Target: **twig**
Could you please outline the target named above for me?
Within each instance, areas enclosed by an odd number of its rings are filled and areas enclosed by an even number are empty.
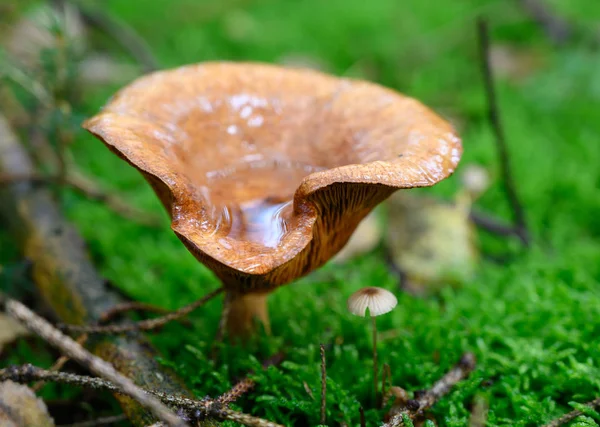
[[[134,301],[130,301],[128,302],[122,303],[110,309],[103,314],[99,319],[99,323],[105,323],[109,321],[114,319],[120,315],[127,312],[134,311],[142,311],[160,314],[164,315],[170,313],[171,311],[167,309],[161,307],[146,303]],[[185,319],[175,319],[183,323],[190,324],[189,320]]]
[[[382,381],[381,390],[382,395],[380,408],[384,408],[387,404],[389,398],[387,390],[387,384],[388,380],[391,380],[391,369],[389,364],[385,363],[383,365]]]
[[[576,409],[554,420],[549,423],[544,425],[543,427],[557,427],[567,423],[576,418],[580,416],[586,414],[582,411]],[[584,404],[586,406],[590,408],[595,409],[600,408],[600,397],[599,397],[589,402]]]
[[[55,347],[59,349],[71,358],[98,375],[114,383],[121,392],[131,397],[150,410],[161,420],[172,426],[182,427],[187,424],[172,412],[160,401],[144,392],[128,378],[117,372],[111,364],[91,354],[76,342],[56,329],[52,325],[19,302],[0,295],[0,303],[9,315],[21,322],[29,329]]]
[[[255,386],[255,381],[250,378],[251,372],[249,375],[237,383],[228,391],[224,393],[218,398],[216,400],[219,404],[224,405],[232,403]],[[284,356],[282,352],[280,352],[265,360],[262,364],[262,368],[266,369],[270,366],[280,364]]]
[[[378,393],[378,366],[377,343],[377,335],[376,320],[376,316],[370,315],[372,324],[372,333],[373,369],[374,393],[374,397],[375,405],[377,405]]]
[[[164,316],[123,325],[122,324],[112,325],[64,325],[66,324],[59,325],[60,329],[72,332],[81,332],[91,334],[120,334],[133,331],[147,331],[159,328],[170,322],[178,319],[190,313],[221,293],[224,288],[218,288],[200,299],[192,303],[170,313]]]
[[[519,0],[523,7],[529,14],[544,30],[553,43],[560,45],[566,42],[570,38],[572,31],[567,21],[554,13],[550,9],[542,0]]]
[[[0,186],[5,185],[14,184],[20,182],[27,182],[46,185],[55,184],[67,186],[91,200],[105,204],[107,207],[123,217],[145,225],[156,227],[162,223],[159,217],[140,210],[130,205],[119,197],[103,191],[89,181],[67,174],[62,176],[63,171],[56,175],[33,174],[15,175],[0,174]]]
[[[51,367],[49,371],[60,371],[64,366],[70,359],[69,356],[61,355]],[[45,381],[38,381],[30,387],[34,392],[38,392],[45,385]],[[83,334],[77,338],[76,341],[78,344],[83,346],[87,340],[88,336],[87,334]]]
[[[231,389],[223,394],[217,398],[217,401],[222,404],[225,405],[235,402],[237,399],[250,390],[255,386],[255,381],[248,377],[246,377],[240,381],[235,384]]]
[[[477,394],[474,398],[472,404],[471,415],[469,421],[469,427],[485,427],[487,424],[489,405],[487,400],[482,394]]]
[[[503,182],[505,189],[513,214],[517,234],[525,246],[529,246],[530,240],[523,208],[517,194],[515,185],[513,180],[507,145],[501,121],[493,79],[493,73],[490,64],[490,48],[489,33],[487,23],[484,19],[479,18],[477,22],[481,68],[484,79],[488,105],[488,118],[493,128],[495,134]]]
[[[320,420],[320,424],[323,425],[326,423],[326,374],[327,376],[326,367],[326,358],[325,345],[320,343],[321,367],[321,397]]]
[[[246,414],[231,410],[221,405],[217,401],[209,399],[195,400],[180,396],[173,395],[157,390],[140,389],[139,390],[147,397],[153,396],[159,399],[162,403],[182,408],[197,417],[202,415],[239,422],[247,426],[264,427],[280,427],[278,424]],[[16,382],[22,383],[34,380],[53,381],[88,388],[105,390],[117,393],[123,393],[123,390],[111,382],[104,379],[61,372],[48,371],[31,365],[24,365],[0,369],[0,381],[9,379]]]
[[[315,399],[314,395],[307,382],[305,381],[303,381],[303,386],[306,392],[313,401],[315,400]]]
[[[169,311],[163,308],[148,304],[139,302],[132,301],[130,302],[122,303],[108,310],[100,316],[99,323],[104,323],[115,318],[120,314],[129,311],[146,311],[164,314],[165,313],[169,313]],[[69,357],[62,355],[57,360],[50,369],[52,371],[60,371],[70,359]],[[75,341],[81,345],[84,345],[88,338],[88,334],[83,334]],[[34,391],[39,391],[44,386],[44,382],[40,381],[30,387]],[[183,323],[185,319],[177,319]]]
[[[165,313],[169,313],[169,311],[163,308],[148,304],[139,302],[132,301],[123,303],[122,303],[108,310],[99,317],[99,323],[104,323],[115,318],[120,314],[129,311],[149,311],[163,314]],[[69,357],[62,355],[57,360],[50,369],[52,371],[60,371],[70,359]],[[88,338],[88,334],[83,334],[75,341],[81,345],[84,345]],[[44,386],[44,382],[40,381],[30,387],[34,391],[39,391]],[[177,319],[183,323],[184,319]]]
[[[366,427],[366,420],[365,416],[364,409],[361,405],[359,408],[360,422],[360,426],[362,427]]]
[[[98,418],[93,420],[68,424],[64,424],[56,427],[96,427],[98,426],[112,424],[126,420],[127,418],[124,413],[117,415]]]
[[[149,73],[158,69],[158,63],[146,41],[132,28],[125,23],[117,19],[106,13],[97,7],[92,8],[85,5],[78,1],[70,0],[78,9],[87,23],[103,31],[110,36],[135,58],[142,66],[145,73]]]
[[[455,384],[464,379],[475,369],[475,356],[471,353],[465,353],[454,367],[439,380],[434,384],[432,388],[421,395],[415,400],[411,401],[411,408],[403,411],[397,414],[387,423],[382,425],[382,427],[397,427],[405,425],[403,418],[406,414],[411,420],[423,415],[425,411],[432,407],[438,400],[449,392]]]
[[[469,219],[476,225],[491,233],[501,236],[515,236],[519,237],[519,229],[513,225],[497,219],[493,217],[475,210],[471,210],[469,214]]]

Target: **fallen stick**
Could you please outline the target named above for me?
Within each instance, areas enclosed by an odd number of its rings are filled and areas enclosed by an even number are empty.
[[[488,105],[488,118],[494,132],[498,151],[499,162],[505,191],[513,214],[515,225],[517,235],[525,246],[529,246],[530,242],[530,237],[527,226],[524,210],[517,194],[516,187],[513,178],[511,165],[506,141],[504,131],[501,120],[493,78],[493,72],[490,63],[490,44],[488,26],[485,20],[480,18],[477,22],[479,51],[481,66],[481,71],[484,79],[487,103]]]
[[[171,395],[158,390],[139,389],[148,396],[156,397],[163,403],[181,408],[194,417],[208,416],[224,420],[236,421],[247,426],[262,427],[281,427],[279,424],[243,413],[229,409],[217,400],[208,399],[196,400],[181,396]],[[45,370],[31,365],[24,365],[0,369],[0,381],[9,380],[16,382],[23,383],[35,380],[42,381],[50,381],[82,387],[105,390],[117,393],[124,393],[121,389],[111,382],[104,379],[68,373]]]
[[[320,424],[325,426],[326,420],[326,358],[325,345],[320,343],[321,368],[321,396],[320,419]]]
[[[256,383],[250,376],[247,376],[238,382],[228,391],[224,393],[215,400],[222,405],[227,405],[236,401],[240,397],[254,387]],[[266,370],[269,366],[278,365],[283,361],[284,355],[282,351],[262,362],[262,368]]]
[[[70,337],[63,334],[44,319],[19,302],[6,297],[0,293],[0,306],[12,317],[17,320],[52,346],[57,348],[63,353],[101,377],[115,384],[119,392],[133,398],[139,403],[151,410],[161,420],[174,427],[185,427],[187,424],[162,403],[155,398],[145,393],[128,378],[117,372],[111,364],[93,355]]]
[[[389,422],[382,425],[382,427],[393,427],[406,426],[403,419],[405,415],[411,420],[424,415],[425,411],[432,407],[439,399],[445,395],[460,381],[468,377],[470,373],[474,370],[476,361],[475,356],[471,353],[465,353],[457,364],[428,390],[420,395],[417,399],[409,401],[411,409],[407,409],[395,415]]]
[[[60,329],[72,332],[78,332],[90,334],[121,334],[126,332],[139,331],[148,331],[157,329],[172,321],[177,320],[190,313],[221,293],[224,288],[218,288],[205,296],[179,309],[157,318],[144,320],[130,324],[102,325],[73,325],[65,324],[59,325]]]
[[[585,414],[584,412],[576,409],[554,420],[549,423],[542,426],[543,427],[557,427],[563,425],[580,416]],[[594,399],[584,405],[594,409],[600,408],[600,397]]]
[[[96,324],[104,313],[123,302],[117,294],[108,289],[106,280],[99,275],[91,263],[83,240],[72,226],[61,215],[49,192],[45,189],[27,182],[20,182],[0,187],[0,218],[14,237],[14,241],[31,265],[31,278],[37,287],[37,294],[45,305],[64,323],[77,324]],[[112,338],[104,337],[90,342],[90,348],[94,354],[113,364],[118,371],[131,378],[141,387],[159,389],[172,394],[192,396],[184,384],[171,370],[158,363],[156,350],[140,335],[131,334]],[[38,173],[4,117],[0,113],[0,173],[14,175],[29,175]],[[124,411],[133,426],[145,426],[157,421],[147,410],[128,397],[116,395]]]

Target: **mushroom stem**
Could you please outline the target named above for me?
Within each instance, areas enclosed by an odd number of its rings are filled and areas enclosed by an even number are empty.
[[[378,375],[378,371],[377,348],[377,339],[376,316],[371,315],[372,326],[373,346],[373,366],[374,388],[374,396],[375,404],[377,404]]]
[[[244,294],[233,292],[229,292],[226,297],[228,301],[228,311],[226,321],[226,327],[228,335],[232,338],[247,338],[255,332],[256,326],[256,320],[262,324],[267,334],[271,334],[270,323],[267,308],[267,293],[248,293]]]

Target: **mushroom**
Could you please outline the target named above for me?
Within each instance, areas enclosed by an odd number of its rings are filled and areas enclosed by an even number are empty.
[[[387,290],[379,287],[365,287],[352,294],[347,301],[347,307],[349,312],[360,317],[365,317],[367,309],[372,322],[373,356],[374,393],[376,399],[377,396],[378,383],[377,344],[377,336],[376,317],[391,311],[396,307],[398,301],[394,294]]]
[[[256,63],[210,62],[155,73],[139,78],[116,94],[100,113],[85,122],[84,127],[101,140],[114,152],[140,171],[151,185],[170,215],[172,229],[190,251],[221,280],[226,291],[227,331],[234,335],[248,335],[253,331],[252,318],[259,318],[269,331],[266,301],[269,292],[306,274],[325,263],[344,246],[362,219],[377,205],[398,189],[431,186],[452,174],[462,154],[461,141],[451,126],[418,101],[372,83],[334,77],[314,70],[292,69]]]

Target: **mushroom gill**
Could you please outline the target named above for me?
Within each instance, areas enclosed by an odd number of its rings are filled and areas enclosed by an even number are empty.
[[[339,78],[315,71],[292,69],[254,63],[213,62],[182,67],[141,77],[117,93],[100,113],[85,122],[83,126],[100,139],[114,152],[140,171],[149,182],[171,216],[173,230],[191,252],[223,281],[230,303],[227,326],[230,333],[244,335],[252,330],[252,317],[257,317],[269,327],[264,298],[268,292],[305,274],[325,263],[343,247],[361,220],[377,205],[397,189],[430,186],[449,176],[455,169],[462,153],[461,141],[450,125],[419,102],[373,83]]]

